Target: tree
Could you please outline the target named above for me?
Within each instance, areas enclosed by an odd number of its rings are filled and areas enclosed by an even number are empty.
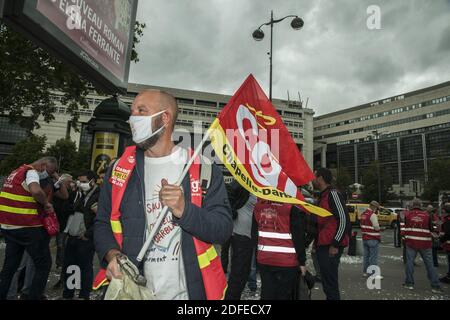
[[[82,172],[90,169],[91,159],[91,148],[89,147],[81,147],[81,145],[76,155],[76,157],[73,163],[72,171],[71,171],[74,176]]]
[[[450,190],[450,159],[440,158],[442,159],[437,159],[431,162],[428,173],[428,182],[426,183],[422,197],[427,200],[432,201],[437,201],[438,197],[439,191],[444,190]]]
[[[342,167],[341,167],[337,169],[336,178],[336,187],[341,190],[345,190],[347,193],[349,189],[349,187],[354,182],[352,177],[346,168]]]
[[[30,135],[28,138],[17,143],[12,149],[12,153],[0,162],[0,175],[7,175],[20,166],[24,164],[28,164],[32,163],[42,157],[44,148],[45,148],[46,138],[45,136]]]
[[[59,172],[64,173],[70,173],[75,176],[81,172],[90,169],[90,159],[91,155],[89,147],[81,147],[78,151],[75,142],[69,139],[60,139],[53,145],[48,148],[45,155],[54,157],[58,160],[59,166]]]
[[[72,125],[76,130],[79,117],[77,111],[81,108],[88,108],[86,97],[90,91],[90,83],[69,66],[50,54],[45,50],[15,31],[0,21],[0,114],[7,114],[11,122],[16,123],[25,128],[32,130],[39,127],[38,119],[41,115],[47,123],[54,119],[55,105],[51,98],[52,91],[59,91],[63,93],[62,104],[66,106],[72,117]],[[132,61],[139,61],[138,54],[135,49],[136,44],[139,43],[146,25],[136,22],[132,55]],[[31,108],[31,116],[24,117],[25,107]]]
[[[378,163],[379,162],[375,161],[370,164],[368,168],[362,172],[362,179],[364,187],[362,192],[364,200],[368,202],[375,200],[378,201],[379,197],[378,188],[378,173],[377,175],[378,167]],[[389,191],[392,187],[393,182],[392,178],[386,170],[380,165],[379,171],[380,171],[381,197],[381,202],[383,203],[390,198],[390,193]]]
[[[45,155],[54,157],[58,160],[59,168],[59,172],[70,172],[72,171],[77,154],[77,148],[75,142],[69,139],[64,138],[59,140],[53,145],[48,148]]]

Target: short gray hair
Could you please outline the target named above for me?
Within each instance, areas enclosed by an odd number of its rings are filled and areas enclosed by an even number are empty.
[[[56,158],[52,156],[47,156],[38,160],[39,163],[45,162],[43,163],[54,165],[57,170],[58,168],[58,162]]]
[[[422,201],[418,198],[414,198],[412,201],[412,206],[413,210],[415,208],[422,208]]]

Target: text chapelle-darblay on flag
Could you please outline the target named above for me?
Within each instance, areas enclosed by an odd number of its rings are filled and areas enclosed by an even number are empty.
[[[332,215],[326,210],[305,202],[303,196],[297,187],[308,184],[314,178],[314,174],[308,166],[279,115],[253,76],[250,75],[229,102],[211,126],[209,130],[211,142],[217,156],[242,186],[259,198],[279,202],[299,205],[311,213],[321,216],[327,216]]]

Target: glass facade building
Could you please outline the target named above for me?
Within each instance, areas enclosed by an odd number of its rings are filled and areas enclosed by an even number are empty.
[[[394,186],[394,191],[398,192],[403,191],[407,192],[411,185],[411,181],[418,181],[421,188],[427,182],[429,169],[434,160],[442,158],[450,158],[450,81],[441,84],[379,101],[321,116],[314,119],[314,134],[315,148],[314,161],[315,167],[324,166],[331,168],[345,168],[356,183],[364,184],[363,173],[373,161],[378,161],[383,169],[391,176]]]

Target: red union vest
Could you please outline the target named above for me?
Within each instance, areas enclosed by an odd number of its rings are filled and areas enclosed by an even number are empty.
[[[25,190],[24,183],[26,179],[26,175],[29,170],[34,170],[30,165],[23,165],[11,173],[5,181],[0,196],[0,224],[21,227],[42,227],[42,221],[40,216],[43,212],[42,206],[36,202],[29,191]]]
[[[405,219],[403,227],[402,234],[405,239],[405,244],[410,247],[417,250],[424,249],[428,249],[432,247],[432,238],[430,228],[430,218],[428,213],[416,209],[412,209],[414,210],[405,212]]]
[[[362,239],[365,240],[376,240],[381,241],[381,235],[380,230],[375,230],[372,223],[371,218],[373,214],[375,214],[372,210],[368,209],[362,214],[361,215],[360,220],[360,224],[362,235]]]
[[[297,256],[293,242],[290,227],[290,217],[292,205],[286,204],[271,203],[264,201],[260,201],[255,205],[254,212],[258,227],[258,236],[257,259],[258,263],[271,266],[290,267],[295,267],[299,265]]]
[[[194,244],[202,277],[207,300],[220,300],[224,298],[227,287],[227,281],[219,258],[213,245],[199,240],[194,237]],[[130,177],[136,163],[136,146],[127,148],[122,156],[118,161],[111,175],[110,182],[112,185],[111,225],[114,236],[121,249],[123,240],[122,228],[120,220],[121,214],[119,208]],[[202,202],[202,191],[200,183],[200,162],[198,157],[192,165],[189,170],[191,186],[191,203],[201,208]],[[108,283],[105,269],[101,269],[94,280],[93,289],[96,290]]]

